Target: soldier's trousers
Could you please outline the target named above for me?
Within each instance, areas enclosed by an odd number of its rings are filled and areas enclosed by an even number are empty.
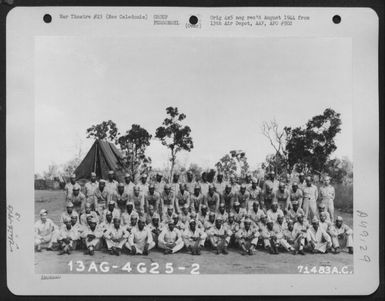
[[[172,253],[175,253],[182,249],[184,245],[183,241],[182,241],[178,243],[171,249]],[[162,249],[169,249],[169,247],[165,244],[162,242],[158,242],[158,247]]]
[[[211,245],[215,248],[219,247],[217,246],[223,247],[227,247],[230,241],[230,236],[229,236],[224,239],[219,237],[213,236],[209,236],[209,238]]]
[[[89,241],[88,241],[86,237],[85,242],[85,244],[87,248],[91,247],[92,246],[95,250],[99,250],[101,247],[101,239],[99,238],[94,238],[93,240]]]
[[[303,209],[305,213],[305,217],[310,220],[314,217],[317,216],[317,207],[316,200],[314,200],[304,199],[303,204]]]
[[[338,236],[332,236],[332,244],[334,248],[335,248],[339,247],[343,249],[347,247],[353,247],[353,235],[351,234],[345,234],[344,233],[343,238],[339,239]]]
[[[334,221],[334,200],[324,199],[323,201],[322,199],[322,204],[326,205],[325,206],[326,213],[327,212],[329,212],[331,220],[332,221]]]
[[[322,253],[325,253],[328,248],[329,247],[331,246],[331,242],[328,241],[324,242],[315,242],[314,245],[315,245],[314,248],[312,247],[310,243],[308,245],[310,250],[316,250]]]
[[[137,254],[143,254],[144,249],[145,245],[146,244],[142,244],[132,243],[129,241],[127,241],[125,245],[130,251],[132,251],[132,247],[135,246]],[[152,242],[148,243],[148,250],[150,250],[154,248],[155,247],[155,243],[154,241],[150,241]]]
[[[111,249],[113,247],[121,249],[125,243],[126,241],[126,239],[124,239],[118,242],[115,242],[110,239],[105,239],[107,246],[108,249]]]
[[[184,239],[184,244],[186,248],[192,247],[193,248],[199,247],[197,246],[199,245],[200,247],[204,247],[205,242],[206,238],[207,237],[201,237],[199,240],[195,241],[188,239]]]

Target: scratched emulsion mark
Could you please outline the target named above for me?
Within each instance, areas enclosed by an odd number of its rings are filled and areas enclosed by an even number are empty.
[[[21,218],[21,214],[14,210],[14,208],[12,205],[8,205],[7,208],[7,236],[8,244],[10,252],[14,252],[14,251],[19,249],[18,242],[17,244],[18,236],[15,232],[15,225],[19,223],[20,223]]]

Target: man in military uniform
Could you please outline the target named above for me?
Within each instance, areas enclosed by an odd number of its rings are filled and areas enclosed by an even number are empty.
[[[203,225],[204,225],[206,221],[207,221],[209,217],[208,210],[207,206],[204,204],[202,204],[200,208],[200,212],[197,215],[197,220]]]
[[[343,249],[347,247],[348,249],[349,254],[353,254],[353,232],[351,228],[343,222],[343,218],[340,216],[338,216],[333,226],[331,226],[330,231],[332,242],[332,244],[334,248],[336,253],[339,253],[341,249]]]
[[[228,215],[228,219],[227,222],[224,223],[224,226],[228,228],[231,233],[230,238],[229,244],[230,246],[234,246],[236,242],[235,234],[239,231],[240,227],[240,224],[234,221],[234,215],[235,214],[231,213]]]
[[[103,212],[107,205],[107,203],[109,199],[109,194],[106,188],[105,189],[106,183],[106,181],[102,179],[99,182],[98,188],[95,191],[94,196],[93,209],[100,214]]]
[[[85,230],[81,235],[84,240],[87,250],[86,254],[93,255],[94,255],[94,251],[100,249],[101,245],[101,238],[103,235],[102,231],[101,231],[100,227],[97,226],[97,221],[96,219],[92,217],[89,221],[89,227],[85,229]]]
[[[221,254],[219,253],[228,254],[227,248],[230,241],[230,236],[231,238],[232,233],[229,228],[224,226],[222,222],[223,222],[221,218],[217,218],[215,222],[215,226],[211,228],[210,229],[207,233],[212,247],[216,250],[216,254]]]
[[[229,183],[227,186],[226,184],[225,190],[222,195],[221,199],[221,203],[222,201],[224,203],[227,210],[226,211],[230,210],[233,208],[234,204],[237,200],[237,193],[232,191],[232,188]]]
[[[244,218],[247,213],[247,212],[245,208],[241,208],[240,203],[237,201],[236,201],[233,206],[233,210],[231,212],[233,213],[235,222],[240,223],[243,218]]]
[[[211,228],[215,226],[215,222],[216,216],[214,212],[212,211],[210,211],[209,214],[208,219],[204,221],[203,225],[204,225],[205,232],[207,233]]]
[[[152,220],[155,213],[156,213],[154,207],[151,205],[148,206],[148,211],[146,212],[145,217],[146,223],[147,225],[150,224]]]
[[[85,185],[85,196],[87,200],[87,201],[92,200],[93,200],[94,195],[95,191],[96,190],[98,186],[98,182],[96,179],[96,174],[95,172],[91,172],[91,175],[90,182],[87,182]]]
[[[113,200],[109,200],[108,202],[108,206],[107,207],[103,212],[101,216],[101,220],[105,220],[106,219],[106,215],[109,211],[111,213],[113,218],[118,217],[120,217],[121,213],[119,209],[115,207],[115,202]]]
[[[274,228],[274,223],[271,219],[267,218],[266,225],[266,227],[261,228],[261,237],[263,240],[263,242],[265,249],[269,250],[270,254],[279,254],[279,252],[278,248],[280,245],[280,241],[279,232],[275,226]]]
[[[295,200],[291,202],[291,209],[289,209],[287,213],[287,217],[290,219],[295,220],[297,219],[298,214],[300,214],[304,216],[305,214],[304,210],[301,207],[300,209],[299,202],[296,200]]]
[[[244,222],[244,227],[240,228],[238,232],[234,235],[236,235],[236,239],[240,248],[241,248],[241,254],[244,255],[248,254],[250,255],[254,255],[256,250],[256,248],[258,241],[259,233],[257,228],[252,228],[250,227],[251,223],[251,219],[245,219]]]
[[[204,200],[204,204],[208,207],[209,211],[212,212],[216,213],[218,210],[220,201],[220,197],[218,193],[216,191],[215,193],[215,188],[213,184],[209,184],[208,188],[209,188],[208,192],[205,196]]]
[[[192,172],[191,171],[187,171],[186,176],[186,181],[185,185],[186,189],[190,194],[191,196],[194,192],[194,190],[196,183],[194,180],[194,177]]]
[[[185,205],[187,204],[188,208],[190,205],[190,194],[186,189],[186,188],[185,184],[179,184],[179,188],[176,194],[175,201],[175,205],[176,213],[179,214],[181,213],[181,208]]]
[[[290,208],[293,201],[297,201],[299,205],[299,208],[302,208],[303,197],[303,193],[302,190],[298,188],[298,183],[296,182],[295,181],[292,185],[292,186],[289,193],[290,206],[289,209],[292,209]]]
[[[131,221],[131,217],[134,213],[137,214],[138,214],[134,208],[134,206],[133,202],[128,201],[126,204],[126,209],[125,211],[121,213],[121,221],[123,226],[129,225]]]
[[[184,231],[185,227],[185,223],[184,223],[179,219],[179,215],[175,213],[173,213],[172,218],[174,222],[175,228],[182,232]]]
[[[225,210],[225,205],[224,203],[220,203],[219,205],[218,214],[217,212],[217,217],[221,217],[224,223],[226,223],[228,219],[228,215],[229,215]]]
[[[105,189],[107,190],[110,195],[112,195],[117,189],[118,182],[114,179],[115,176],[114,171],[110,170],[108,173],[108,180],[106,181],[106,185]]]
[[[171,218],[168,222],[168,226],[166,226],[160,234],[158,238],[158,247],[164,250],[164,254],[172,254],[177,252],[182,249],[184,245],[181,232],[177,229],[175,227],[174,222]]]
[[[76,183],[76,176],[75,174],[71,174],[70,177],[70,182],[66,184],[64,189],[65,191],[65,195],[66,199],[70,197],[71,196],[73,191],[73,187]]]
[[[134,191],[133,194],[129,195],[129,201],[133,203],[135,211],[140,215],[138,216],[144,216],[144,196],[142,191],[138,184],[134,187]]]
[[[42,248],[46,248],[47,250],[51,250],[54,243],[56,243],[56,240],[58,232],[58,226],[54,224],[54,222],[50,219],[46,217],[48,213],[46,209],[42,209],[40,212],[40,220],[37,221],[34,226],[35,234],[34,240],[35,246],[36,251],[40,252]]]
[[[119,212],[124,212],[126,209],[126,204],[129,199],[129,195],[125,190],[124,184],[122,183],[118,183],[117,191],[114,192],[111,196],[112,201],[114,201],[117,206],[117,210],[118,209],[121,211]]]
[[[132,181],[131,177],[129,173],[126,173],[124,177],[124,182],[125,180],[124,187],[124,192],[128,195],[132,194],[135,185]]]
[[[248,210],[248,214],[250,218],[254,223],[258,224],[259,220],[260,222],[260,217],[266,213],[261,209],[259,207],[259,203],[258,201],[254,201],[249,211]]]
[[[138,213],[136,211],[132,213],[130,219],[130,223],[125,226],[125,230],[129,233],[131,233],[133,229],[137,227],[138,223],[139,217]]]
[[[297,217],[297,221],[294,223],[293,230],[293,235],[295,239],[296,249],[299,254],[304,255],[305,255],[303,250],[306,244],[307,236],[307,232],[309,228],[309,224],[302,214],[298,213]]]
[[[187,249],[191,251],[192,255],[200,255],[201,253],[201,248],[203,248],[207,235],[204,231],[196,226],[196,220],[192,218],[189,222],[189,224],[186,228],[183,233],[183,238],[184,244]]]
[[[74,207],[72,202],[68,202],[66,205],[66,211],[61,214],[61,216],[60,220],[61,224],[64,224],[64,221],[67,219],[71,220],[71,216],[78,216],[78,214],[75,210],[74,212]]]
[[[241,208],[246,209],[244,210],[248,211],[248,205],[250,197],[250,195],[248,191],[246,189],[246,185],[244,184],[242,184],[237,194],[237,200],[240,204]]]
[[[326,218],[327,221],[331,223],[331,219],[332,220],[330,216],[329,212],[326,211],[326,207],[324,203],[320,203],[318,206],[318,215],[324,214]]]
[[[70,218],[66,217],[64,220],[64,226],[60,228],[57,241],[58,241],[60,248],[59,256],[66,253],[69,255],[74,247],[74,241],[78,240],[79,239],[79,235],[72,227]]]
[[[73,187],[73,191],[71,195],[69,197],[68,196],[66,201],[68,202],[72,202],[72,203],[74,206],[74,210],[79,214],[84,207],[86,200],[86,199],[83,193],[80,192],[80,185],[76,183]]]
[[[201,194],[201,189],[199,184],[196,184],[194,188],[194,193],[190,195],[190,207],[191,211],[196,213],[200,212],[200,207],[204,202],[204,197],[202,193]]]
[[[163,228],[160,222],[160,217],[158,213],[155,213],[152,218],[152,220],[150,224],[148,224],[148,227],[151,232],[153,237],[153,241],[155,242],[156,246],[158,246],[158,238],[163,229]]]
[[[113,224],[112,212],[108,211],[105,216],[105,220],[104,220],[99,223],[99,227],[101,231],[103,234],[112,227],[113,227],[114,223]]]
[[[333,245],[332,244],[330,236],[323,230],[319,227],[319,221],[317,217],[312,218],[312,226],[310,226],[307,232],[307,240],[309,249],[314,253],[327,253],[329,248]]]
[[[236,194],[238,193],[240,189],[240,185],[236,182],[236,179],[235,175],[231,174],[229,178],[229,184],[231,187],[231,191]]]
[[[300,172],[298,176],[299,178],[298,177],[298,182],[299,190],[300,188],[303,192],[303,189],[306,185],[305,176],[303,172]]]
[[[278,203],[279,202],[275,201],[271,204],[271,208],[267,211],[267,217],[273,221],[275,223],[277,221],[278,215],[280,215],[284,216],[284,215],[283,211],[279,208],[278,207]]]
[[[91,203],[87,202],[86,202],[83,213],[80,216],[80,224],[85,225],[85,226],[88,225],[88,220],[87,222],[88,217],[90,217],[94,218],[97,222],[98,225],[99,221],[99,217],[97,213],[93,210],[92,209]]]
[[[190,219],[190,214],[189,210],[190,208],[188,204],[184,204],[184,205],[181,209],[181,211],[179,215],[179,218],[182,223],[186,224]]]
[[[172,179],[171,188],[172,192],[176,195],[178,192],[180,188],[179,177],[180,177],[178,173],[174,173]]]
[[[150,206],[152,206],[155,212],[159,213],[160,211],[160,206],[161,198],[160,193],[156,191],[155,186],[155,185],[151,183],[149,186],[149,188],[148,192],[144,197],[145,209],[148,214]]]
[[[276,191],[275,196],[278,203],[278,207],[284,212],[285,212],[289,209],[290,205],[290,197],[289,193],[286,188],[284,183],[283,182],[279,182],[278,190]]]
[[[324,180],[324,184],[320,189],[319,194],[321,199],[321,203],[325,205],[326,209],[326,211],[330,213],[330,216],[331,220],[334,220],[334,207],[335,191],[334,187],[330,185],[330,177],[325,175]]]
[[[161,195],[161,208],[163,216],[166,213],[167,209],[168,206],[172,206],[174,209],[175,205],[175,194],[172,192],[171,187],[168,183],[164,186],[164,190]]]
[[[264,182],[262,191],[266,194],[267,192],[267,188],[268,186],[271,190],[271,192],[276,192],[278,189],[279,183],[275,178],[275,173],[274,171],[270,171],[269,173],[268,171],[268,176],[266,181]]]
[[[220,170],[217,174],[216,181],[214,184],[215,190],[221,197],[223,193],[224,191],[226,186],[226,182],[224,181],[223,180],[223,173],[221,173]]]
[[[317,211],[318,189],[313,183],[312,185],[312,180],[310,176],[307,176],[305,180],[306,184],[303,189],[303,210],[304,208],[306,218],[309,219],[316,217],[317,213]]]
[[[129,235],[129,233],[122,227],[121,226],[121,222],[119,217],[114,217],[113,220],[113,227],[109,227],[105,233],[104,232],[104,237],[106,242],[108,251],[111,255],[115,255],[119,256],[121,252],[122,248],[126,242]]]
[[[138,185],[140,193],[144,196],[145,195],[149,192],[148,191],[149,186],[147,182],[147,178],[148,178],[147,174],[142,174],[140,178],[140,181]],[[134,194],[135,192],[135,186],[134,188]]]
[[[199,185],[200,183],[201,190],[201,192],[205,197],[208,192],[208,186],[209,184],[207,180],[207,173],[205,172],[204,171],[201,175],[201,179]]]
[[[162,181],[163,175],[161,173],[157,173],[156,175],[155,186],[155,190],[160,194],[162,194],[164,190],[164,186],[165,184],[163,180]]]
[[[146,222],[144,217],[140,217],[138,222],[138,226],[132,229],[132,230],[125,245],[132,255],[140,254],[144,255],[148,255],[150,250],[155,247],[155,242],[153,241],[153,237],[150,229],[145,226]]]
[[[275,201],[276,201],[276,194],[273,190],[273,187],[272,187],[268,185],[265,188],[263,193],[262,194],[262,195],[260,203],[261,209],[265,209],[270,208],[272,203]]]
[[[248,191],[250,196],[249,198],[249,202],[248,206],[249,210],[251,209],[254,203],[254,202],[258,202],[259,205],[261,197],[262,192],[261,188],[258,185],[258,181],[256,178],[252,178],[251,186],[249,187]]]

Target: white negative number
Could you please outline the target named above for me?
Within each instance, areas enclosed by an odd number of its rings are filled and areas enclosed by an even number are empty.
[[[193,263],[192,266],[191,274],[200,274],[199,269],[200,268],[199,264],[195,263]]]
[[[165,273],[169,274],[172,273],[173,273],[174,269],[173,268],[173,264],[171,263],[166,263],[165,268]]]

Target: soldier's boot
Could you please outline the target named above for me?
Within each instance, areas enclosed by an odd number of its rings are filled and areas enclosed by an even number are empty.
[[[353,247],[348,247],[348,250],[349,254],[353,254]]]
[[[303,247],[300,247],[299,251],[297,252],[301,255],[305,255],[304,250],[303,252]]]
[[[120,256],[121,250],[120,248],[115,248],[115,254],[118,256]]]
[[[111,248],[112,249],[108,249],[108,253],[111,255],[115,254],[114,253],[113,249]]]
[[[132,246],[131,253],[132,255],[136,255],[137,251],[135,246]]]
[[[228,254],[227,246],[224,246],[222,250],[222,253],[226,255]]]
[[[241,255],[245,255],[248,254],[248,250],[246,248],[244,244],[241,244]]]
[[[93,256],[94,254],[94,247],[90,246],[92,247],[89,247],[89,255]]]
[[[216,248],[216,253],[218,256],[221,252],[220,248],[218,245]]]
[[[196,255],[201,255],[201,248],[198,246],[196,250]]]
[[[249,255],[255,255],[256,253],[256,247],[253,245],[252,245],[249,250]]]

